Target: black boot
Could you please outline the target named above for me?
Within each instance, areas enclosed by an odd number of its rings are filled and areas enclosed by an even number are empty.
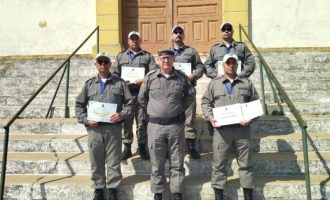
[[[94,195],[93,200],[104,200],[103,189],[95,189],[94,191]]]
[[[223,190],[221,189],[214,188],[215,196],[215,200],[224,200],[223,194]]]
[[[155,193],[154,196],[154,200],[162,200],[162,193]]]
[[[131,157],[132,157],[131,144],[125,143],[124,144],[125,148],[124,146],[124,151],[122,152],[122,156],[121,160],[126,160]]]
[[[149,160],[150,158],[148,151],[145,144],[139,144],[139,153],[142,160]]]
[[[182,200],[182,193],[173,193],[172,196],[171,200]]]
[[[244,196],[244,200],[253,200],[253,189],[251,188],[243,188]]]
[[[196,151],[195,146],[195,139],[186,139],[186,140],[188,147],[188,156],[189,154],[190,158],[195,159],[200,159],[200,154]]]
[[[117,197],[117,189],[113,188],[109,188],[108,191],[108,196],[107,200],[118,200]]]

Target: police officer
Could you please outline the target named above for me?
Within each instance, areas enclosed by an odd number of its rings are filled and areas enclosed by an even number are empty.
[[[253,174],[250,157],[250,126],[251,121],[241,121],[240,124],[227,125],[219,127],[215,125],[216,122],[213,116],[212,108],[240,103],[244,103],[259,99],[256,90],[250,80],[240,76],[236,73],[239,58],[234,54],[226,54],[223,59],[223,63],[224,75],[213,79],[209,84],[207,89],[202,98],[201,104],[203,113],[206,119],[210,121],[215,128],[215,132],[213,138],[213,154],[212,173],[211,184],[215,192],[215,200],[223,200],[223,190],[225,186],[227,178],[226,169],[225,169],[231,152],[234,151],[239,166],[238,171],[239,171],[240,183],[243,188],[245,200],[252,200],[253,188]]]
[[[226,22],[220,26],[220,30],[221,42],[212,46],[210,50],[209,55],[204,63],[206,70],[205,74],[210,78],[221,77],[224,73],[219,73],[217,68],[222,68],[221,61],[223,60],[223,56],[230,53],[232,54],[236,54],[241,65],[239,66],[240,70],[239,76],[247,78],[254,72],[255,68],[255,60],[253,56],[247,46],[242,42],[238,42],[233,39],[234,30],[231,23]],[[210,123],[208,123],[208,128],[211,135],[213,134],[213,129]]]
[[[86,81],[85,84],[75,102],[75,111],[78,122],[85,125],[88,133],[88,144],[92,175],[93,187],[95,188],[94,195],[94,200],[104,200],[103,189],[107,187],[108,193],[108,197],[105,199],[113,200],[117,200],[117,188],[121,182],[122,176],[120,167],[121,157],[121,148],[122,144],[121,137],[122,126],[121,124],[122,120],[132,117],[134,103],[134,99],[124,81],[116,76],[110,74],[109,69],[111,66],[111,62],[109,54],[105,52],[97,54],[95,64],[98,71],[98,75]],[[96,121],[93,119],[88,119],[87,105],[92,101],[116,104],[116,113],[112,114],[109,119],[109,123]]]
[[[147,113],[149,117],[149,122],[147,127],[148,133],[148,146],[152,165],[151,184],[151,191],[155,194],[153,199],[162,200],[162,194],[165,189],[165,166],[167,149],[169,149],[170,171],[170,188],[173,200],[182,200],[182,183],[185,173],[184,165],[185,143],[184,134],[185,110],[193,101],[195,93],[195,89],[187,79],[186,75],[182,72],[173,68],[174,59],[174,53],[171,49],[166,49],[158,52],[158,59],[160,68],[149,72],[146,76],[139,92],[138,101],[143,108],[147,109]]]
[[[136,67],[145,68],[145,75],[151,70],[157,67],[153,56],[148,52],[141,49],[141,38],[140,33],[133,31],[128,34],[128,49],[124,51],[119,53],[116,57],[114,65],[111,69],[111,73],[121,76],[122,67]],[[134,113],[136,124],[136,133],[138,140],[139,151],[140,157],[144,160],[148,160],[149,156],[146,145],[147,140],[146,125],[145,118],[145,114],[141,108],[136,104],[136,109]],[[124,150],[122,156],[122,160],[126,160],[132,156],[131,145],[133,141],[133,126],[134,118],[130,119],[124,121],[124,127],[123,136]],[[142,83],[143,79],[139,79],[134,82],[126,81],[133,96],[137,97],[141,83]]]
[[[178,25],[173,27],[172,31],[172,35],[171,35],[173,43],[173,47],[171,48],[174,52],[175,56],[175,64],[189,63],[191,68],[190,74],[187,74],[188,79],[195,87],[197,83],[197,80],[203,76],[205,68],[196,49],[189,46],[185,45],[183,41],[185,37],[184,28]],[[185,113],[186,117],[185,126],[185,135],[186,141],[188,148],[188,154],[191,158],[196,159],[200,159],[200,154],[196,150],[195,146],[196,134],[196,130],[194,126],[195,125],[196,111],[196,95],[194,98],[194,102],[190,104],[188,108]]]

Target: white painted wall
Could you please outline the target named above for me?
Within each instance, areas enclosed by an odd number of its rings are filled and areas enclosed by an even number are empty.
[[[330,47],[330,0],[251,0],[252,16],[251,22],[252,28],[252,34],[253,40],[257,47],[269,48],[286,47]]]
[[[0,51],[0,56],[13,55],[37,55],[68,54],[73,52],[76,48],[89,34],[96,26],[96,5],[95,0],[0,0],[0,42],[1,46]],[[79,53],[92,53],[92,46],[96,44],[96,39],[87,43]]]

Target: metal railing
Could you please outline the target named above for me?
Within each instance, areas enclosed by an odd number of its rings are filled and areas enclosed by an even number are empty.
[[[307,125],[294,105],[290,99],[282,86],[278,80],[275,76],[267,63],[248,35],[246,31],[240,23],[239,26],[239,37],[242,42],[242,32],[246,38],[249,42],[258,56],[260,63],[260,72],[263,106],[267,115],[267,110],[265,100],[265,95],[263,77],[263,70],[265,71],[270,84],[273,91],[275,101],[283,114],[283,109],[279,100],[276,92],[274,87],[275,86],[281,99],[286,103],[297,121],[301,129],[302,134],[303,152],[304,157],[305,179],[305,183],[307,200],[311,199],[310,177],[309,170],[308,148],[307,143]]]
[[[6,172],[7,159],[8,149],[9,133],[10,127],[12,124],[35,98],[45,87],[57,74],[65,65],[65,67],[55,92],[46,116],[46,118],[48,117],[53,104],[62,81],[64,75],[66,72],[66,78],[65,101],[65,118],[69,117],[68,97],[69,91],[69,81],[70,61],[71,59],[78,51],[92,36],[96,31],[97,44],[96,49],[98,54],[99,50],[99,26],[97,26],[86,38],[76,49],[55,71],[40,87],[27,101],[16,113],[6,124],[3,128],[4,129],[3,152],[1,175],[0,190],[0,199],[3,200],[5,184]]]

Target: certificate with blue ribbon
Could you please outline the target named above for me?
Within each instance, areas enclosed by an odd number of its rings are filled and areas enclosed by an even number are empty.
[[[113,123],[110,119],[111,115],[115,113],[116,113],[117,108],[117,104],[100,102],[94,101],[89,101],[87,112],[88,112],[87,117],[88,120],[100,122]]]

